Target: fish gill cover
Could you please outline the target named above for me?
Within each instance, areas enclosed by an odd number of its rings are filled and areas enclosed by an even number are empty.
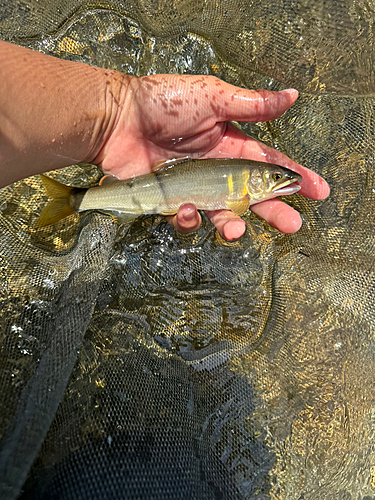
[[[273,122],[242,125],[246,132],[322,175],[331,185],[331,197],[318,203],[296,195],[288,202],[302,213],[303,227],[294,235],[283,235],[249,212],[246,216],[247,233],[239,242],[226,246],[217,240],[213,227],[205,220],[196,235],[180,236],[159,216],[145,216],[119,227],[109,218],[97,213],[74,216],[54,227],[36,228],[36,220],[47,199],[36,176],[0,191],[1,321],[0,382],[0,498],[5,499],[139,499],[370,500],[375,498],[374,427],[375,423],[374,302],[375,119],[374,34],[375,8],[373,1],[210,0],[106,1],[0,0],[0,38],[55,56],[140,75],[167,73],[211,74],[239,86],[277,90],[294,86],[301,94],[293,108]],[[53,174],[60,182],[84,186],[94,185],[100,175],[95,167],[75,166]]]

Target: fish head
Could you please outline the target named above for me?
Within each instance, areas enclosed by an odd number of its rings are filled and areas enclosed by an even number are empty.
[[[248,191],[251,197],[255,202],[273,198],[275,197],[293,194],[300,190],[301,186],[299,184],[302,180],[302,176],[291,170],[280,166],[266,163],[261,167],[253,171],[249,177],[248,186]]]

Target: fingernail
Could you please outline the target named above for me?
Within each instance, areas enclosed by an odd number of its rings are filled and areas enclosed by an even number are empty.
[[[246,226],[245,222],[242,220],[231,220],[226,223],[223,228],[223,232],[224,236],[228,241],[232,242],[236,241],[243,236],[244,232],[245,232]]]
[[[298,90],[291,88],[289,89],[285,89],[278,92],[281,93],[288,94],[294,97],[297,94],[298,97]]]
[[[187,208],[183,215],[183,219],[187,222],[191,222],[196,216],[196,210],[193,208],[189,208],[191,207]]]

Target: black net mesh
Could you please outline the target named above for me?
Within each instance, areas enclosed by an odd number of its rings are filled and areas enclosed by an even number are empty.
[[[296,195],[288,201],[302,213],[304,224],[295,235],[283,235],[253,215],[246,215],[248,231],[241,241],[231,245],[220,242],[206,219],[197,234],[181,237],[160,217],[140,217],[131,224],[118,226],[109,218],[97,213],[73,217],[52,227],[36,230],[36,220],[46,200],[39,178],[30,178],[0,191],[1,318],[0,491],[1,499],[137,499],[372,500],[375,496],[374,307],[374,217],[375,185],[373,176],[375,119],[374,34],[375,8],[373,1],[212,0],[105,2],[0,0],[0,38],[63,58],[81,61],[137,75],[178,72],[215,75],[239,86],[277,90],[292,86],[299,90],[300,98],[290,111],[274,122],[242,125],[245,131],[322,175],[331,185],[331,197],[318,203]],[[93,167],[80,165],[55,173],[60,181],[85,187],[96,182],[100,173]]]

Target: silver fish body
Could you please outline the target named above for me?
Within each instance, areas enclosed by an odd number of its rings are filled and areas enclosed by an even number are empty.
[[[240,159],[207,159],[205,160],[190,160],[173,164],[153,173],[121,181],[115,182],[111,185],[92,188],[87,190],[79,206],[79,211],[94,209],[111,212],[139,214],[163,214],[176,213],[181,204],[192,203],[199,209],[206,210],[214,210],[230,208],[234,204],[248,200],[248,206],[283,194],[291,194],[298,191],[299,185],[282,191],[282,189],[294,182],[299,182],[303,179],[298,174],[280,166]]]
[[[281,195],[293,194],[301,188],[296,182],[302,182],[302,176],[288,169],[276,165],[241,159],[188,159],[171,162],[166,162],[162,168],[148,174],[87,189],[78,189],[63,185],[45,176],[41,176],[47,192],[54,200],[43,210],[38,222],[39,227],[52,224],[76,211],[97,210],[119,216],[123,214],[160,214],[164,215],[176,213],[182,204],[193,203],[198,209],[207,210],[230,209],[240,215],[247,211],[250,205]]]

